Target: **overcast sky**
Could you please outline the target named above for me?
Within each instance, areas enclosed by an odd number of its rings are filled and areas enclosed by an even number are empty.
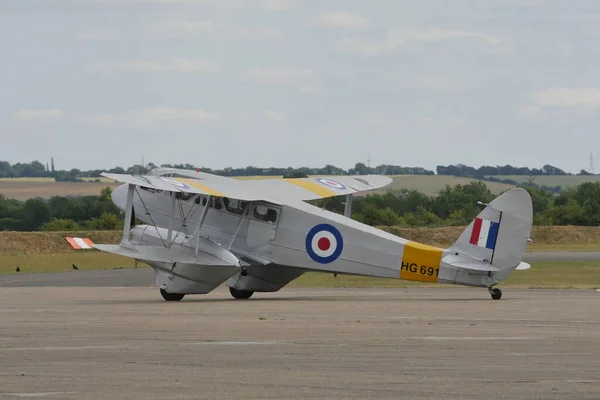
[[[248,166],[322,166],[329,163],[346,168],[362,161],[432,168],[439,164],[542,166],[549,163],[573,172],[589,167],[589,151],[597,153],[596,173],[600,172],[600,2],[596,0],[410,0],[0,0],[0,159],[15,162],[55,159],[57,168],[109,168],[142,162],[185,163],[215,168]]]

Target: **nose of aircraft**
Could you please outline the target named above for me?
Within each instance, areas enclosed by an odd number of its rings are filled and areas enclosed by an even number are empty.
[[[118,187],[112,192],[111,197],[113,204],[115,204],[119,209],[124,210],[126,209],[127,199],[127,189],[128,185],[127,184],[123,184]]]

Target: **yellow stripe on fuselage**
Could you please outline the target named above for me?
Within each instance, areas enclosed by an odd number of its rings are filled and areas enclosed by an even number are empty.
[[[213,196],[222,197],[229,197],[222,193],[220,192],[200,183],[196,180],[192,179],[180,178],[170,178],[182,182],[196,188],[204,192],[209,195]]]
[[[416,242],[409,242],[404,245],[404,248],[399,279],[427,282],[437,282],[442,256],[442,249],[436,247],[430,246]]]
[[[303,188],[310,191],[315,194],[322,197],[330,197],[339,195],[333,191],[328,189],[321,185],[315,182],[299,178],[291,179],[284,179],[285,181],[293,184]]]

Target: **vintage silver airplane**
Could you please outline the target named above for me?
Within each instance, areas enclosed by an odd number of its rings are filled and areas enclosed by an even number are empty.
[[[106,177],[125,183],[112,192],[112,201],[126,213],[122,241],[118,245],[100,244],[93,245],[99,250],[132,258],[150,265],[155,270],[155,283],[166,301],[179,301],[187,294],[207,294],[225,281],[235,299],[248,299],[255,292],[275,292],[308,271],[312,271],[453,284],[487,288],[493,299],[501,299],[502,291],[494,287],[516,269],[529,269],[529,264],[522,262],[532,227],[532,203],[528,192],[519,188],[509,190],[485,206],[451,247],[444,249],[411,241],[350,219],[353,194],[381,188],[392,182],[391,178],[378,175],[319,177],[287,179],[239,180],[196,171],[167,168],[158,168],[145,175],[102,173]],[[307,202],[336,196],[346,196],[344,216]],[[148,225],[133,226],[136,218]]]

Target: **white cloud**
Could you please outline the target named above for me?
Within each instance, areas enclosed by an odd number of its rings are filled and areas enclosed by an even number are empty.
[[[361,115],[360,120],[367,126],[379,129],[410,129],[415,127],[440,128],[449,127],[467,124],[467,120],[460,116],[451,114],[445,115],[438,113],[434,115],[422,114],[417,112],[408,114],[409,113],[392,114],[388,112],[380,111],[370,111]]]
[[[111,31],[106,31],[94,29],[90,29],[76,34],[76,38],[78,39],[96,41],[112,41],[121,39],[123,35],[122,33]]]
[[[265,10],[272,11],[280,11],[290,9],[293,5],[294,2],[291,0],[256,0],[256,4],[261,8]]]
[[[157,21],[141,27],[138,32],[139,36],[146,38],[153,38],[157,37],[170,38],[175,38],[201,36],[203,37],[208,34],[214,32],[215,27],[215,23],[211,21],[197,20],[167,20],[163,21]]]
[[[245,111],[223,112],[218,112],[201,109],[184,109],[163,106],[158,107],[128,111],[124,113],[110,114],[89,114],[82,117],[89,122],[108,125],[129,124],[140,126],[161,123],[173,123],[177,122],[190,123],[196,123],[222,121],[249,120],[259,118],[274,121],[285,121],[287,118],[284,113],[271,109],[267,109],[260,113],[254,113]]]
[[[137,40],[141,39],[146,40],[167,39],[174,40],[211,40],[212,42],[220,40],[238,41],[243,40],[249,41],[258,40],[280,40],[282,36],[281,32],[273,28],[267,27],[243,27],[205,20],[191,19],[179,16],[167,18],[162,18],[146,22],[137,26],[130,26],[120,31],[97,29],[95,28],[81,32],[76,35],[78,39],[94,41],[112,41],[130,39]]]
[[[36,110],[24,109],[20,110],[12,116],[18,119],[23,120],[46,119],[63,117],[64,113],[61,109],[53,108],[51,109],[44,109]]]
[[[591,87],[583,88],[565,88],[559,87],[557,88],[549,89],[535,94],[532,96],[535,103],[541,106],[564,106],[562,107],[590,106],[595,108],[600,107],[600,88]]]
[[[85,116],[88,121],[96,123],[100,123],[110,125],[121,123],[128,123],[136,125],[144,125],[165,122],[172,122],[176,121],[189,122],[199,122],[215,120],[220,116],[216,113],[210,112],[200,109],[179,109],[167,107],[156,107],[146,109],[134,110],[121,114],[93,114]]]
[[[318,20],[320,25],[328,27],[346,29],[363,30],[368,28],[370,24],[369,20],[358,13],[354,13],[345,11],[337,11],[322,15]]]
[[[281,112],[275,110],[269,109],[265,110],[264,110],[263,114],[266,119],[282,122],[287,120],[287,117]]]
[[[340,44],[341,51],[352,52],[367,55],[378,55],[383,53],[392,52],[402,48],[409,48],[427,43],[449,40],[470,39],[477,39],[486,43],[497,51],[500,51],[507,46],[498,38],[480,33],[461,30],[455,30],[435,29],[424,31],[407,31],[395,29],[388,31],[385,39],[379,40],[356,38],[351,38],[343,40]]]
[[[242,9],[246,7],[251,8],[257,8],[269,11],[277,11],[286,10],[293,6],[294,0],[96,0],[96,3],[100,3],[104,5],[115,5],[119,6],[151,4],[173,6],[183,6],[192,7],[196,6],[208,8],[211,8],[217,11],[232,11]]]
[[[242,73],[243,78],[258,83],[281,84],[296,84],[313,79],[316,73],[314,70],[310,69],[291,67],[285,66],[287,67],[277,67],[269,68],[253,67],[246,70]]]
[[[220,70],[220,65],[217,61],[199,60],[193,60],[182,58],[177,58],[172,60],[163,62],[135,60],[130,61],[98,64],[91,67],[91,70],[97,72],[117,72],[124,71],[144,73],[163,72],[192,72],[213,73]]]
[[[530,118],[540,117],[544,109],[555,107],[562,107],[575,108],[580,111],[597,111],[600,107],[600,88],[593,87],[575,88],[571,88],[557,87],[538,92],[532,95],[531,102],[521,109],[521,115]]]
[[[560,53],[566,56],[570,56],[574,54],[574,50],[572,45],[567,40],[563,38],[559,38],[556,42],[556,46]]]
[[[434,76],[424,77],[413,80],[408,84],[415,88],[420,89],[437,91],[452,92],[456,91],[460,89],[459,83],[447,78]]]
[[[300,93],[307,94],[314,94],[321,93],[325,90],[317,79],[317,75],[315,70],[306,68],[300,68],[292,66],[281,66],[272,68],[252,67],[242,72],[241,76],[241,80],[262,84],[282,85],[295,86]]]

